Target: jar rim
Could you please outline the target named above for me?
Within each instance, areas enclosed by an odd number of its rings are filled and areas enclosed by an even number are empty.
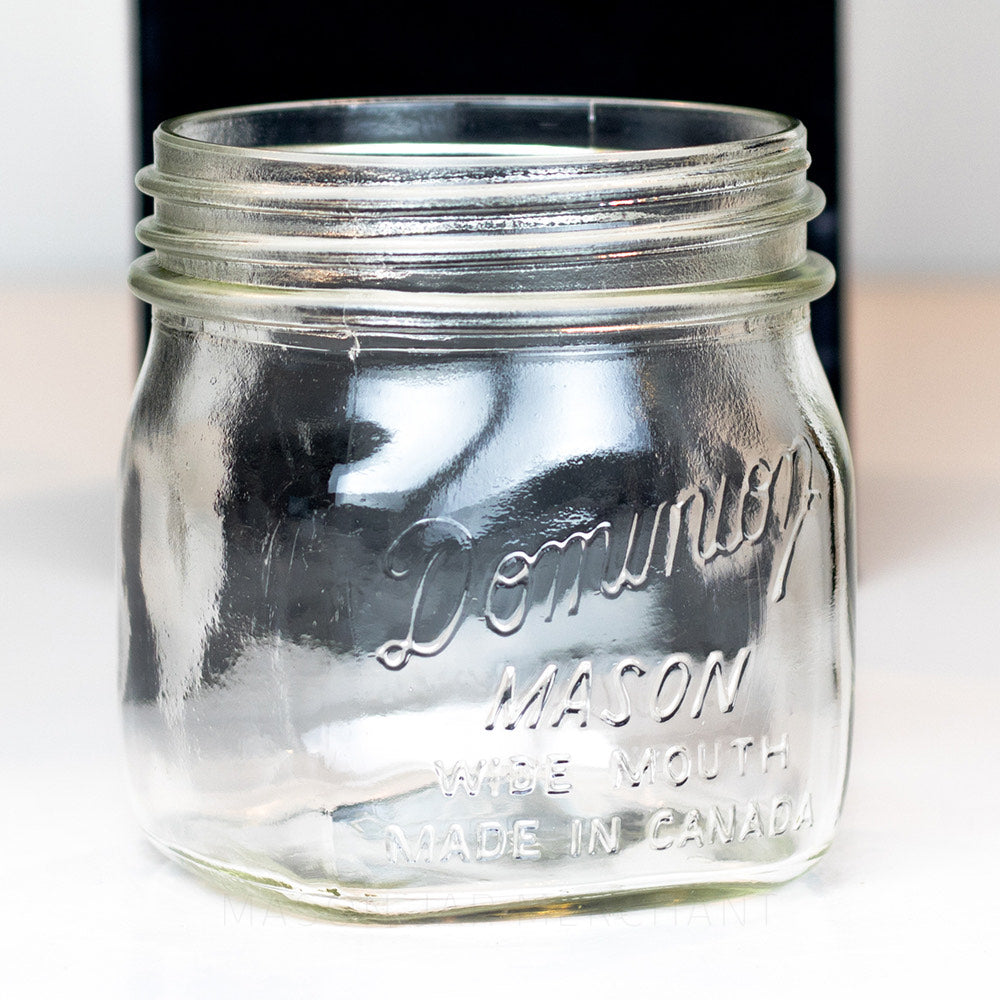
[[[798,119],[776,112],[742,106],[653,99],[510,95],[421,95],[296,101],[231,107],[175,116],[157,128],[157,139],[170,145],[241,158],[328,165],[340,160],[353,167],[367,165],[423,173],[430,167],[468,171],[475,168],[547,168],[567,163],[587,167],[599,162],[624,167],[635,161],[679,162],[737,155],[746,150],[801,139],[805,131]],[[497,125],[509,127],[519,111],[527,116],[520,125],[536,131],[539,142],[511,142],[507,132],[486,143],[477,135],[467,138],[468,153],[353,151],[336,147],[378,143],[371,135],[387,125],[397,143],[410,141],[425,146],[454,144],[454,135],[443,141],[442,134],[475,118],[481,136],[483,114],[494,113]],[[356,138],[352,142],[295,144],[278,139],[284,129],[294,134],[294,117],[307,118],[313,130],[318,121]],[[474,146],[538,146],[529,152],[471,152]],[[699,129],[705,133],[703,142],[686,138]],[[675,141],[654,142],[655,136],[678,135]],[[242,128],[252,141],[233,141]],[[410,128],[414,128],[414,139],[399,138]],[[543,140],[568,137],[575,140],[552,143]],[[539,120],[540,112],[559,117]],[[604,145],[609,141],[633,145]]]
[[[225,288],[230,303],[246,289],[315,290],[332,309],[346,297],[367,312],[367,292],[406,293],[417,310],[433,309],[437,294],[458,295],[470,315],[478,311],[478,296],[505,295],[503,312],[521,321],[536,291],[568,308],[595,302],[569,293],[602,290],[628,295],[641,289],[686,311],[686,290],[699,289],[725,313],[727,289],[778,283],[805,300],[829,287],[815,268],[805,267],[813,281],[792,280],[806,260],[806,222],[822,211],[823,194],[807,180],[806,131],[800,122],[782,114],[739,107],[659,100],[576,97],[428,97],[303,101],[207,111],[168,120],[154,134],[154,163],[139,172],[137,186],[154,199],[154,212],[137,227],[138,238],[155,252],[156,271],[134,273],[137,292],[165,299],[160,278],[170,275]]]

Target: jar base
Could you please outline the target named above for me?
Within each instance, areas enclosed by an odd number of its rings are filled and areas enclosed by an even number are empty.
[[[729,877],[719,881],[706,881],[704,873],[685,881],[675,874],[669,882],[657,884],[629,884],[619,880],[583,889],[568,889],[554,893],[546,886],[509,888],[488,886],[465,888],[453,887],[422,890],[301,885],[219,863],[151,838],[152,844],[168,857],[218,889],[254,900],[269,908],[283,909],[292,914],[343,923],[397,924],[442,921],[538,917],[613,912],[712,901],[762,892],[800,877],[820,859],[827,848],[801,860],[786,859],[777,865],[746,866],[738,878]]]

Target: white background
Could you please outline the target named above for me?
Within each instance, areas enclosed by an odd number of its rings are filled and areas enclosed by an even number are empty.
[[[847,251],[857,273],[997,273],[1000,269],[1000,4],[997,0],[848,0],[842,4],[844,154]],[[131,126],[130,5],[122,0],[0,0],[0,226],[0,278],[44,280],[55,269],[67,275],[118,282],[132,254],[134,143]]]

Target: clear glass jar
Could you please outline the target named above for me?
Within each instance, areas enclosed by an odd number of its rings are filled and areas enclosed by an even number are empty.
[[[349,916],[378,919],[657,901],[782,881],[804,871],[829,845],[841,806],[849,755],[853,628],[852,488],[846,437],[810,339],[808,302],[830,289],[833,269],[805,247],[806,222],[821,209],[823,195],[806,180],[805,130],[794,120],[760,111],[658,102],[514,98],[410,98],[299,104],[214,112],[176,119],[157,130],[155,164],[138,175],[156,210],[138,231],[152,251],[132,267],[132,288],[153,307],[152,339],[134,402],[123,458],[121,687],[130,770],[142,824],[158,847],[204,874]]]

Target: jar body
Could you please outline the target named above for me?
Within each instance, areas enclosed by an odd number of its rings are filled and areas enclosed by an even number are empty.
[[[850,471],[843,431],[810,339],[807,306],[754,316],[562,343],[514,337],[503,344],[369,346],[362,338],[263,332],[156,310],[152,344],[137,393],[123,460],[123,699],[129,761],[143,826],[159,845],[195,867],[309,904],[373,919],[663,897],[780,881],[798,874],[825,850],[835,829],[846,778],[850,729],[853,566]]]

